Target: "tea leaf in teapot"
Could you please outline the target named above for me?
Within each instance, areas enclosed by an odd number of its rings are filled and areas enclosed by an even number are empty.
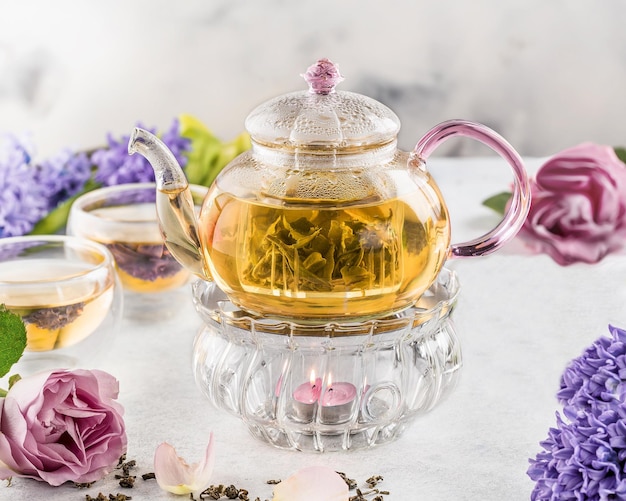
[[[382,285],[385,280],[394,277],[399,264],[397,256],[399,250],[398,233],[392,223],[392,211],[360,214],[356,209],[351,211],[315,210],[282,211],[278,209],[264,209],[264,213],[251,218],[251,232],[248,245],[249,255],[244,278],[262,287],[307,291],[351,290],[357,288],[368,288]]]
[[[319,232],[316,236],[310,243],[310,248],[312,252],[317,252],[325,256],[329,251],[331,245],[327,237]]]
[[[311,231],[316,226],[306,218],[302,217],[295,221],[290,225],[285,218],[284,222],[285,226],[289,228],[291,232],[301,236],[310,235]]]
[[[271,275],[272,269],[272,262],[274,257],[270,251],[261,258],[261,259],[257,261],[253,268],[251,273],[254,278],[258,280],[268,279]]]
[[[342,243],[343,235],[343,230],[341,224],[336,220],[332,220],[328,232],[327,236],[330,242],[336,247],[340,247]]]
[[[279,238],[273,235],[268,235],[267,239],[273,243],[287,264],[287,269],[283,268],[277,275],[282,276],[281,284],[287,284],[293,288],[298,288],[302,287],[309,290],[331,290],[330,284],[327,281],[313,273],[301,262],[301,257],[298,251],[297,244],[288,245]],[[267,252],[263,259],[267,261],[268,257]],[[290,276],[284,276],[285,272],[289,272]],[[300,279],[303,283],[301,285],[297,284]]]
[[[341,268],[341,274],[344,281],[346,285],[350,286],[354,286],[369,287],[370,281],[375,277],[368,270],[362,267],[358,266],[345,266]]]
[[[324,267],[326,263],[326,258],[322,257],[321,253],[315,251],[310,254],[306,258],[303,263],[304,267],[309,271],[313,273],[317,273],[319,271]]]

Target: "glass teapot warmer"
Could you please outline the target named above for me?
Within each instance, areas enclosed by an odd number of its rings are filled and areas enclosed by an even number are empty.
[[[359,322],[330,323],[315,325],[252,316],[233,305],[214,283],[198,280],[193,287],[194,303],[205,324],[195,338],[193,364],[196,382],[213,405],[241,418],[254,436],[278,448],[318,452],[364,448],[395,440],[412,420],[431,409],[455,387],[462,362],[461,351],[451,316],[458,296],[459,284],[455,273],[444,268],[433,285],[412,308],[391,316]]]

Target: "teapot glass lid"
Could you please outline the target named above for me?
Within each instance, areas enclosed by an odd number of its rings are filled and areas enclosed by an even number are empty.
[[[336,90],[335,86],[343,80],[336,65],[327,59],[321,59],[311,66],[303,76],[309,85],[309,90],[298,91],[279,96],[268,101],[255,108],[246,119],[245,126],[253,141],[267,146],[291,149],[333,150],[380,146],[396,139],[400,126],[400,122],[396,114],[382,103],[363,95],[351,92]]]

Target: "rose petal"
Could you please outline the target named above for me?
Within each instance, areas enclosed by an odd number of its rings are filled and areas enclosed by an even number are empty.
[[[204,457],[201,462],[190,465],[182,458],[178,456],[174,447],[167,443],[163,443],[158,446],[155,452],[154,463],[154,470],[156,479],[159,486],[164,490],[178,495],[191,493],[198,494],[209,487],[214,465],[214,449],[213,434],[211,433]]]
[[[346,483],[339,474],[329,467],[321,466],[312,466],[301,469],[295,474],[275,486],[273,501],[348,501],[349,497],[349,490]]]
[[[11,445],[3,434],[0,433],[0,480],[6,480],[14,476],[15,472],[14,470],[16,466],[11,453]],[[0,399],[0,416],[1,416],[5,400],[6,399]]]

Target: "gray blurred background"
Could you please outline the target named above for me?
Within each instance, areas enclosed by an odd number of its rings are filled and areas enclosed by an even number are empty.
[[[622,0],[438,0],[342,0],[338,1],[238,0],[87,0],[0,0],[0,132],[32,132],[40,154],[51,154],[64,147],[87,148],[103,145],[107,132],[127,134],[137,121],[163,129],[180,113],[190,113],[201,119],[217,135],[227,141],[242,131],[247,112],[263,101],[278,94],[307,88],[299,75],[318,58],[326,57],[338,63],[346,79],[339,88],[370,95],[391,107],[401,118],[400,147],[409,150],[430,127],[449,118],[464,118],[482,122],[502,133],[524,156],[545,156],[587,140],[615,146],[626,145],[626,3]],[[446,143],[447,155],[477,155],[484,151],[467,140]]]

